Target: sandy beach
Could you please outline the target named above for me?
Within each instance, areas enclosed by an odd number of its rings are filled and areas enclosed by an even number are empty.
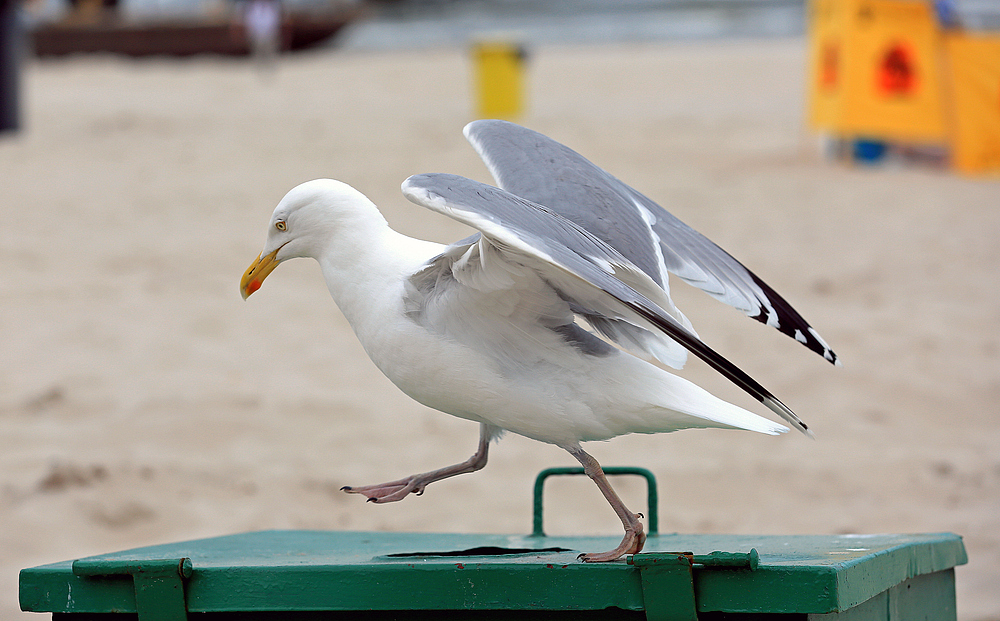
[[[282,265],[247,303],[238,295],[238,278],[263,245],[268,216],[285,191],[307,179],[335,176],[368,194],[400,232],[447,243],[468,231],[403,199],[398,184],[411,173],[446,172],[492,181],[460,130],[474,115],[469,56],[461,48],[402,53],[324,51],[284,58],[274,73],[261,75],[248,62],[205,58],[137,61],[98,56],[29,63],[24,72],[24,132],[0,139],[0,266],[0,621],[35,618],[17,611],[17,571],[25,567],[150,544],[272,528],[521,533],[530,531],[532,477],[544,467],[576,465],[568,453],[512,435],[500,441],[483,472],[435,484],[423,496],[380,507],[337,491],[343,485],[374,483],[464,460],[475,449],[478,427],[409,401],[372,366],[327,293],[316,264],[301,260]],[[602,464],[647,466],[660,479],[661,530],[696,533],[817,533],[954,532],[963,535],[971,561],[957,570],[959,619],[1000,621],[1000,245],[1000,183],[899,166],[852,168],[822,159],[817,138],[804,128],[805,41],[778,40],[532,48],[525,124],[569,145],[655,200],[740,259],[796,306],[840,355],[846,366],[836,369],[798,344],[677,282],[671,291],[704,340],[764,384],[812,426],[818,439],[714,430],[625,437],[587,447]],[[550,533],[618,535],[620,524],[590,481],[566,481],[552,487],[546,505]],[[697,360],[680,373],[732,402],[767,416],[767,412]],[[617,484],[627,503],[641,508],[644,490],[624,480]]]

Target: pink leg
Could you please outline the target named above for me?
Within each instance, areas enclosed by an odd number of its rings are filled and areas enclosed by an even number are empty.
[[[613,550],[602,553],[586,553],[579,555],[584,562],[599,562],[614,561],[626,554],[635,554],[642,550],[646,537],[644,533],[640,514],[634,514],[628,510],[611,486],[599,463],[578,446],[566,449],[583,465],[585,472],[597,485],[614,510],[621,520],[625,529],[625,535],[621,543]]]
[[[428,472],[414,475],[398,480],[380,484],[359,487],[345,486],[340,490],[350,493],[358,493],[366,496],[369,502],[382,503],[398,501],[404,498],[411,493],[421,495],[428,484],[454,476],[479,470],[487,464],[489,441],[495,431],[483,424],[477,452],[467,460],[458,464]]]

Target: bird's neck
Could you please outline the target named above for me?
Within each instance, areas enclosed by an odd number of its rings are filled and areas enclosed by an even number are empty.
[[[430,258],[440,253],[444,246],[406,236],[392,230],[381,217],[378,222],[365,223],[364,230],[354,230],[331,243],[317,259],[332,297],[363,343],[366,333],[377,328],[386,313],[401,312],[404,281]]]

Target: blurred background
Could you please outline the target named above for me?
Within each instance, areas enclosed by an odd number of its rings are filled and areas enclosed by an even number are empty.
[[[531,528],[531,483],[542,467],[576,465],[562,450],[512,436],[502,439],[482,472],[435,484],[422,496],[379,507],[339,492],[341,486],[379,482],[461,461],[475,450],[478,426],[426,409],[398,392],[369,362],[309,261],[284,263],[249,302],[238,296],[239,276],[262,247],[271,210],[289,188],[312,177],[337,177],[370,196],[400,232],[444,243],[468,231],[403,200],[398,184],[411,173],[448,172],[492,182],[460,130],[470,119],[508,117],[568,145],[656,201],[736,256],[798,308],[845,361],[833,368],[794,342],[679,283],[670,291],[704,340],[786,401],[817,433],[817,441],[714,430],[626,437],[586,447],[602,464],[647,466],[659,480],[663,532],[786,533],[954,532],[964,536],[970,562],[957,570],[960,620],[1000,620],[1000,431],[996,404],[1000,401],[1000,52],[1000,8],[993,0],[760,0],[392,1],[0,0],[0,266],[0,620],[33,618],[17,610],[17,573],[20,568],[150,544],[273,528],[525,533]],[[545,529],[554,534],[620,534],[620,523],[588,480],[549,484]],[[680,373],[733,403],[767,415],[704,365],[694,360]],[[644,488],[623,478],[614,482],[629,506],[642,511]]]

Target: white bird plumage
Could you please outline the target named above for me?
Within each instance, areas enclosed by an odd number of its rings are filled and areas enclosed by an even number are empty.
[[[798,428],[806,429],[790,410],[740,370],[703,344],[671,301],[659,272],[671,269],[656,244],[663,243],[653,231],[648,251],[660,259],[652,268],[642,269],[625,253],[637,256],[636,245],[620,250],[552,206],[453,175],[419,175],[404,181],[403,192],[409,200],[478,228],[480,234],[448,246],[410,238],[391,229],[374,204],[351,186],[332,180],[312,180],[291,190],[275,208],[263,252],[242,277],[241,292],[247,298],[279,262],[296,257],[316,258],[332,296],[375,365],[405,393],[426,406],[481,424],[480,449],[465,463],[379,485],[343,488],[377,502],[397,501],[437,480],[484,467],[490,442],[505,430],[565,448],[579,460],[621,518],[627,534],[620,545],[610,552],[581,555],[586,561],[607,561],[642,549],[642,524],[617,497],[596,461],[581,449],[580,443],[632,433],[660,433],[695,427],[737,428],[775,435],[788,428],[719,399],[690,382],[598,339],[592,328],[628,351],[679,366],[690,349]],[[482,120],[465,131],[501,184],[517,172],[509,169],[532,161],[532,145],[517,136],[542,136],[508,123]],[[717,297],[729,296],[723,283],[725,278],[706,278]],[[649,224],[660,215],[633,201],[633,208]],[[516,148],[485,145],[493,135],[513,142]],[[570,150],[566,160],[576,166],[583,159]],[[496,162],[517,153],[506,169]]]

